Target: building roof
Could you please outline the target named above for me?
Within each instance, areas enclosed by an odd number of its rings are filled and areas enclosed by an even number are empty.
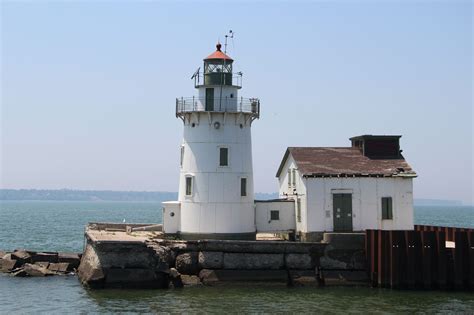
[[[289,147],[285,154],[278,170],[276,176],[279,177],[289,155],[291,154],[301,175],[307,177],[325,177],[336,176],[361,177],[365,176],[404,177],[416,177],[416,174],[405,160],[402,155],[396,159],[372,159],[363,155],[359,148],[351,147]]]
[[[233,61],[233,59],[221,51],[221,45],[219,42],[216,46],[216,51],[204,59],[205,60],[211,60],[215,59],[224,60]]]

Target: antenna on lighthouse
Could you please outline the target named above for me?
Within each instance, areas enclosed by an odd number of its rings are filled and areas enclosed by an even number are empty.
[[[234,32],[231,30],[229,30],[229,34],[227,34],[226,33],[225,38],[224,53],[227,53],[226,48],[227,50],[227,39],[229,38],[233,39],[234,35]]]

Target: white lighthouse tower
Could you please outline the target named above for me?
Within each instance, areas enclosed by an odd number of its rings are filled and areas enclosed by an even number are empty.
[[[217,50],[204,59],[203,74],[198,70],[193,76],[195,87],[198,91],[197,96],[176,99],[176,116],[182,120],[184,125],[183,141],[180,150],[180,180],[178,202],[164,202],[163,220],[164,232],[170,234],[177,234],[184,239],[256,239],[252,159],[251,130],[252,122],[259,117],[260,108],[259,99],[239,97],[238,92],[241,88],[242,73],[233,74],[233,60],[221,50],[221,45],[217,43]]]

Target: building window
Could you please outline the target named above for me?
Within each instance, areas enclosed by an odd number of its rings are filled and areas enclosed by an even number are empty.
[[[297,221],[298,222],[300,223],[301,221],[301,201],[298,197],[296,204],[296,207]]]
[[[393,219],[392,202],[392,198],[390,197],[384,197],[381,199],[382,203],[382,220],[391,220]]]
[[[186,176],[185,181],[186,187],[185,192],[186,196],[191,196],[193,192],[193,177],[191,176]]]
[[[180,151],[180,165],[182,168],[183,164],[184,157],[184,153],[185,147],[184,146],[185,145],[181,146]]]
[[[279,211],[277,210],[271,210],[270,213],[270,218],[272,221],[277,220],[279,220]]]
[[[296,187],[296,169],[292,169],[292,184],[295,189]]]
[[[241,187],[241,196],[247,196],[247,178],[242,178],[240,179]]]
[[[292,175],[291,169],[288,169],[288,188],[291,188],[291,173]]]
[[[219,150],[219,166],[227,166],[229,165],[228,160],[228,148],[224,147],[220,147]]]

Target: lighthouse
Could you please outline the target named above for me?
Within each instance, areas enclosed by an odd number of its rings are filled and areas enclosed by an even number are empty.
[[[256,239],[252,156],[251,127],[254,120],[259,118],[261,104],[257,98],[244,98],[238,95],[242,85],[242,73],[233,73],[233,59],[221,50],[222,46],[218,43],[214,52],[204,59],[203,70],[199,69],[193,74],[194,86],[197,90],[196,96],[176,98],[176,117],[183,121],[183,140],[179,149],[180,159],[180,173],[178,201],[163,202],[163,228],[165,233],[178,235],[184,239]]]

